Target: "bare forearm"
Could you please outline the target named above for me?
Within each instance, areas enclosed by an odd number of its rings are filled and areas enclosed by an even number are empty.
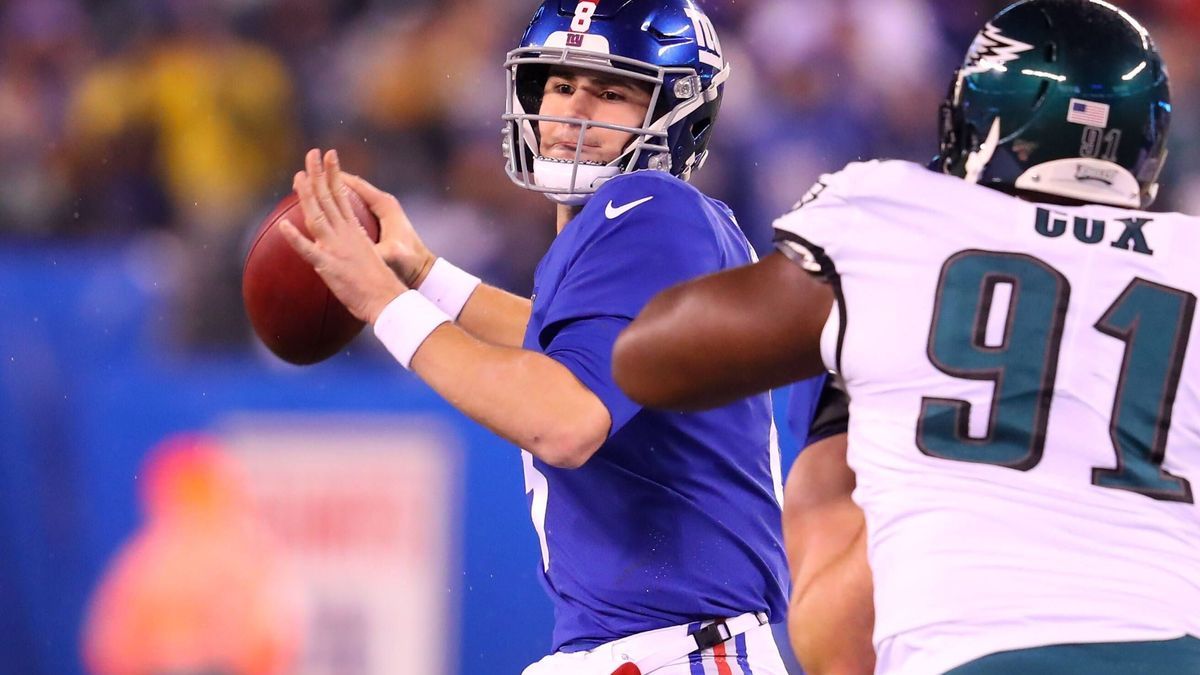
[[[480,284],[471,295],[458,318],[457,323],[474,337],[494,345],[518,348],[522,346],[526,329],[531,315],[531,300],[485,284]]]
[[[793,582],[793,594],[788,616],[790,641],[809,675],[854,675],[870,673],[873,669],[874,655],[871,640],[873,621],[872,580],[866,559],[865,542],[866,527],[863,511],[851,500],[856,478],[846,462],[848,435],[841,433],[810,443],[793,463],[786,483],[783,516],[784,540]]]
[[[818,345],[820,334],[833,301],[832,291],[782,256],[774,255],[761,262],[696,279],[671,288],[655,296],[616,341],[613,364],[617,384],[635,401],[647,406],[683,410],[711,408],[762,391],[820,373],[824,369]]]
[[[789,633],[793,647],[806,672],[812,675],[868,675],[873,672],[875,657],[871,640],[873,625],[873,585],[866,556],[865,527],[855,540],[808,579],[802,589],[798,588],[789,609]]]
[[[607,409],[566,367],[540,353],[486,343],[450,324],[443,324],[428,337],[414,355],[411,366],[420,377],[455,407],[476,421],[551,465],[569,468],[583,464],[606,438],[610,421]]]

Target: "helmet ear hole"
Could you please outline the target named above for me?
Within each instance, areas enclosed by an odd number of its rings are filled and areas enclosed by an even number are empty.
[[[698,142],[708,133],[712,126],[712,122],[711,118],[705,118],[694,123],[691,127],[690,131],[692,138]]]

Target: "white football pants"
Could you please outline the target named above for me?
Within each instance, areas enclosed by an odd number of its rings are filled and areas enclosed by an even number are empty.
[[[677,626],[645,632],[607,643],[588,651],[571,653],[561,652],[552,654],[527,667],[521,675],[609,675],[629,662],[651,670],[622,671],[621,675],[638,672],[642,675],[788,675],[772,633],[770,624],[755,627],[712,648],[672,658],[664,665],[659,665],[660,657],[646,662],[646,657],[661,653],[663,642],[670,643],[688,634],[688,625]]]

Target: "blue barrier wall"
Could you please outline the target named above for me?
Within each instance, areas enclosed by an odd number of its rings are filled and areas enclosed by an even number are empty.
[[[449,591],[459,604],[457,664],[461,673],[515,673],[549,649],[551,608],[536,580],[538,547],[527,517],[520,462],[515,448],[465,418],[392,362],[371,355],[341,356],[308,368],[287,367],[252,353],[185,355],[169,348],[172,315],[167,264],[142,243],[0,246],[0,624],[0,671],[34,675],[79,673],[79,626],[87,598],[109,558],[140,521],[134,490],[137,470],[146,451],[171,432],[209,429],[236,412],[395,412],[431,416],[453,429],[463,450],[460,504],[449,506],[462,514],[461,569]]]

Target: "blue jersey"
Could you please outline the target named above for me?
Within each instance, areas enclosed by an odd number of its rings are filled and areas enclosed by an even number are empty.
[[[848,432],[849,414],[849,398],[839,376],[828,373],[792,385],[787,417],[789,428],[799,446],[798,450],[803,451],[807,446],[830,437]]]
[[[768,396],[762,394],[704,414],[680,414],[640,408],[617,388],[611,374],[611,350],[617,336],[656,292],[692,277],[751,262],[750,247],[725,206],[664,172],[644,171],[620,176],[606,183],[556,238],[536,271],[532,314],[523,345],[561,362],[606,405],[613,421],[607,441],[583,467],[573,470],[553,468],[525,453],[527,490],[543,553],[543,582],[555,605],[554,651],[579,651],[638,632],[751,611],[767,611],[775,622],[784,618],[787,577],[781,535],[778,460]]]
[[[787,393],[789,397],[786,415],[788,427],[797,444],[797,450],[801,451],[810,444],[821,439],[812,437],[814,417],[818,412],[818,406],[821,401],[817,396],[811,395],[810,391],[813,385],[811,380],[804,380],[789,386]],[[817,382],[824,384],[828,375],[822,374],[814,378]]]

